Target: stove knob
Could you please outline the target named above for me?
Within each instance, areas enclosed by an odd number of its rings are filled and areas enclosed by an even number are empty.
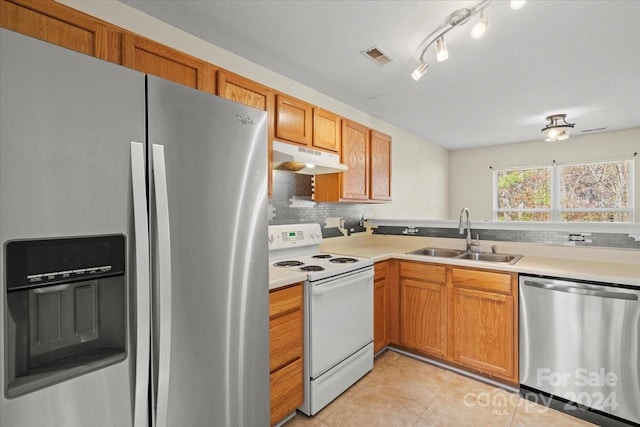
[[[273,243],[274,239],[274,238],[273,234],[269,234],[268,239],[269,243]]]
[[[315,235],[317,238],[321,238],[321,234],[320,232],[316,232]]]

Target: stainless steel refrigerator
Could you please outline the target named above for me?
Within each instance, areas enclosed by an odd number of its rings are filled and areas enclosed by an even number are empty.
[[[0,385],[0,426],[5,427],[46,426],[266,426],[269,422],[269,369],[268,314],[266,113],[10,32],[0,29],[0,242],[2,246],[0,309]]]

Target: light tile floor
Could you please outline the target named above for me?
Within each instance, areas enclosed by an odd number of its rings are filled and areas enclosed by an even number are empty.
[[[374,369],[333,402],[311,418],[299,413],[284,426],[289,427],[307,426],[314,427],[367,426],[395,427],[406,426],[424,427],[446,426],[465,427],[505,426],[522,427],[573,427],[594,425],[582,420],[521,398],[517,395],[461,375],[391,351],[387,351],[375,360]]]

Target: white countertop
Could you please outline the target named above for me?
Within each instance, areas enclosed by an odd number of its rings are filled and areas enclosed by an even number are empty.
[[[528,274],[544,275],[594,281],[640,286],[640,251],[632,250],[573,247],[568,248],[531,244],[481,241],[481,249],[488,251],[491,245],[496,244],[500,253],[524,255],[517,263],[512,265],[507,264],[406,254],[406,252],[425,247],[435,247],[455,249],[463,249],[464,241],[460,239],[444,239],[407,236],[364,235],[352,237],[326,239],[321,246],[321,250],[337,254],[371,258],[376,262],[392,258],[504,271]],[[270,266],[270,279],[269,288],[273,289],[306,280],[305,274]]]
[[[307,279],[307,275],[304,273],[302,273],[283,268],[274,267],[270,265],[269,268],[269,290],[275,289],[296,283],[303,282]]]

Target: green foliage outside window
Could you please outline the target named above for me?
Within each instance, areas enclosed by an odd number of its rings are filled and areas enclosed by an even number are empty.
[[[626,160],[609,162],[591,163],[546,167],[500,170],[495,172],[495,193],[496,219],[502,221],[547,221],[556,220],[572,222],[631,222],[633,198],[631,191],[632,161]],[[559,193],[554,207],[553,189]]]

